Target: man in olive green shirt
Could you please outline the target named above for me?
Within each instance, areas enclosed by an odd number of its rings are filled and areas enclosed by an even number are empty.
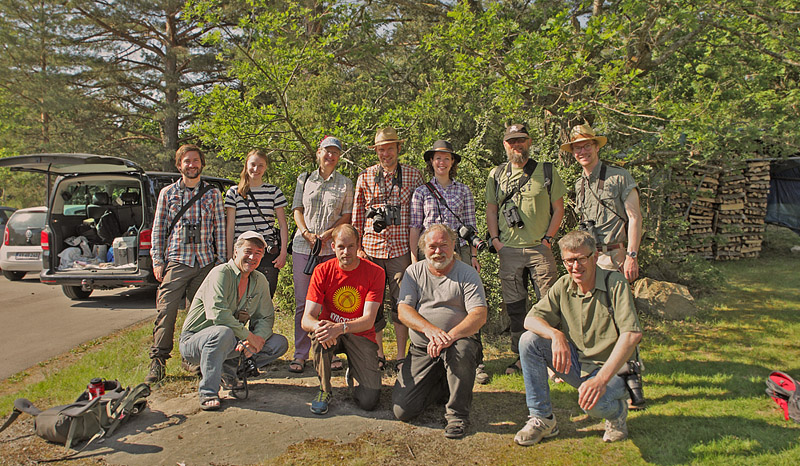
[[[235,244],[233,258],[226,263],[213,268],[199,287],[185,321],[180,339],[180,350],[184,358],[191,363],[200,365],[202,376],[199,386],[201,408],[205,410],[215,410],[220,408],[219,390],[221,380],[233,387],[236,383],[236,360],[243,351],[245,356],[254,358],[256,367],[262,367],[283,355],[288,350],[288,342],[284,336],[273,333],[274,311],[266,277],[256,269],[264,255],[266,244],[261,235],[251,230],[240,235]]]
[[[634,304],[634,299],[627,280],[618,272],[598,268],[596,244],[592,235],[584,231],[572,231],[559,241],[562,259],[569,274],[560,278],[531,310],[525,320],[526,331],[520,341],[520,351],[530,419],[515,437],[515,443],[527,446],[558,434],[557,424],[553,415],[548,382],[548,368],[554,371],[558,377],[578,389],[580,407],[590,416],[606,419],[604,441],[611,442],[622,440],[627,437],[628,393],[624,379],[616,374],[629,361],[642,337]]]
[[[508,163],[495,167],[488,176],[486,187],[486,218],[491,244],[499,254],[500,276],[503,299],[509,316],[513,352],[519,354],[519,339],[524,330],[523,323],[527,309],[526,302],[528,297],[527,276],[532,278],[539,298],[544,295],[557,278],[555,259],[551,249],[554,237],[557,233],[564,215],[563,197],[566,189],[556,170],[549,166],[549,188],[545,171],[545,163],[539,163],[529,158],[532,141],[524,124],[515,124],[506,128],[503,144],[507,154]],[[518,359],[507,369],[507,374],[521,370]]]
[[[598,243],[598,266],[608,270],[619,270],[631,283],[639,277],[638,254],[641,240],[643,219],[641,212],[638,186],[629,172],[624,169],[602,162],[599,158],[599,150],[607,143],[607,138],[596,134],[589,124],[576,125],[570,132],[569,142],[559,146],[562,151],[571,152],[583,169],[582,175],[576,182],[576,209],[580,216],[580,220],[587,230],[593,232]]]

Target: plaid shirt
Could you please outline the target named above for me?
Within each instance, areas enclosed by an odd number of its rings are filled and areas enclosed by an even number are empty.
[[[171,260],[189,266],[194,266],[196,260],[201,268],[216,260],[218,264],[225,263],[226,246],[225,221],[221,192],[215,188],[210,189],[184,213],[173,229],[171,235],[167,238],[167,230],[178,211],[193,198],[202,185],[198,184],[194,190],[185,189],[183,181],[179,180],[162,189],[159,195],[152,231],[151,255],[154,267],[163,266]],[[185,224],[200,224],[200,243],[190,243],[184,240],[184,229]]]
[[[450,227],[457,232],[463,223],[477,229],[474,197],[469,188],[465,185],[456,181],[451,182],[446,188],[441,185],[435,177],[430,181],[434,188],[441,194],[449,208],[440,204],[428,188],[424,185],[417,188],[413,195],[411,205],[411,218],[410,227],[423,231],[433,224],[442,223]],[[459,238],[459,243],[463,246],[468,243],[464,240]],[[460,218],[461,222],[456,218],[453,212]]]
[[[387,259],[401,256],[409,252],[410,202],[415,189],[423,184],[423,179],[420,171],[406,164],[398,164],[401,174],[401,183],[399,187],[393,185],[394,173],[384,173],[380,186],[375,180],[380,168],[379,164],[370,167],[360,174],[356,184],[352,216],[352,224],[362,236],[362,247],[365,253],[371,257],[381,259]],[[366,212],[371,207],[381,207],[387,204],[400,206],[400,225],[392,225],[377,234],[372,227],[373,219],[366,219]],[[386,198],[388,194],[388,203]]]

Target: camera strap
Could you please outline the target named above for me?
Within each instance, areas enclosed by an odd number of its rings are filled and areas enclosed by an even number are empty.
[[[181,208],[176,214],[172,220],[167,230],[166,237],[168,240],[174,228],[177,223],[188,209],[201,198],[202,198],[204,194],[214,188],[211,184],[200,181],[202,185],[197,194],[196,194],[185,204]],[[181,193],[181,198],[183,198],[183,193]]]
[[[537,162],[530,157],[523,168],[523,175],[519,178],[518,183],[503,199],[499,204],[499,210],[516,194],[525,186],[530,179],[537,166]],[[506,179],[510,178],[512,170],[512,166],[509,162],[498,168],[498,170],[502,170],[506,172]]]
[[[399,196],[402,183],[402,175],[401,166],[398,162],[396,170],[392,179],[391,186],[388,193],[386,193],[383,186],[384,176],[383,166],[379,166],[378,170],[375,176],[374,180],[380,192],[379,203],[380,201],[380,197],[385,197],[384,205],[389,205],[391,196],[396,186],[398,189],[398,203],[399,201]]]
[[[427,182],[425,185],[431,193],[434,198],[439,206],[443,205],[456,219],[462,226],[464,223],[461,219],[448,205],[445,199],[441,193],[435,188],[431,182]],[[441,214],[441,209],[439,209],[440,213],[440,217],[444,220]]]
[[[585,191],[588,190],[603,208],[607,209],[617,217],[627,224],[628,220],[624,218],[613,209],[607,205],[603,201],[594,190],[591,189],[590,183],[587,183],[586,177],[582,175],[582,180],[580,192],[581,198],[581,216],[582,220],[585,220],[585,212],[586,208],[585,199]],[[604,184],[607,177],[607,166],[601,162],[601,166],[598,179],[597,189],[600,193],[604,188]]]

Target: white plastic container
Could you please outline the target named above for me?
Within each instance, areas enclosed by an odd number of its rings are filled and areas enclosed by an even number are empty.
[[[118,237],[113,240],[112,245],[114,253],[114,265],[118,266],[130,264],[135,262],[135,256],[136,236],[128,236],[126,237]]]

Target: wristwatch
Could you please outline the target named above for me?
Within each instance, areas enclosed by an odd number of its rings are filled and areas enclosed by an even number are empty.
[[[625,254],[628,256],[635,259],[637,258],[638,254],[636,251],[629,251]]]
[[[552,244],[554,238],[552,236],[546,235],[542,238],[542,240],[546,240],[548,243]]]

